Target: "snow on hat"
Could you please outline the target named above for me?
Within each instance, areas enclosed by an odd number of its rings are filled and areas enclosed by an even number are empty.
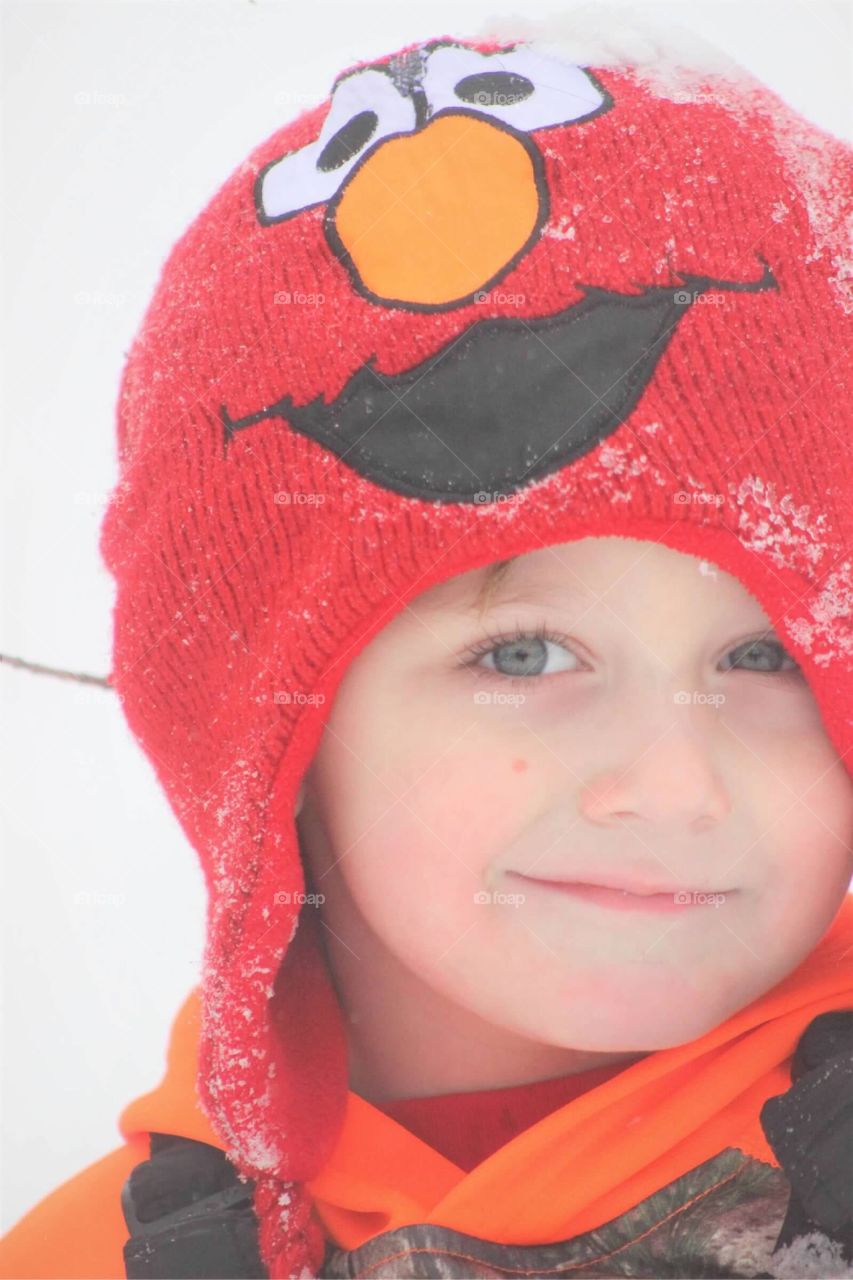
[[[330,1156],[342,1124],[347,1090],[346,1035],[305,888],[293,808],[337,688],[354,656],[417,594],[464,571],[577,537],[619,535],[657,541],[720,566],[753,592],[807,677],[832,742],[850,771],[853,740],[853,579],[850,328],[852,285],[844,228],[851,211],[850,148],[800,117],[746,72],[695,70],[667,82],[662,61],[649,69],[617,57],[590,62],[529,40],[440,37],[342,71],[325,101],[276,131],[239,166],[172,248],[124,367],[117,409],[119,478],[102,526],[101,552],[116,582],[112,684],[204,869],[208,897],[198,1094],[237,1168],[254,1180],[262,1253],[271,1277],[316,1273],[324,1242],[304,1185]]]

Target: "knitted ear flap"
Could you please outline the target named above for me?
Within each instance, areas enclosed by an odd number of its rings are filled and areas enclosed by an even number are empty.
[[[270,1175],[258,1180],[255,1191],[254,1204],[258,1225],[258,1238],[260,1253],[267,1263],[269,1276],[281,1280],[307,1280],[320,1274],[326,1249],[323,1229],[313,1212],[311,1196],[303,1183],[283,1181]]]

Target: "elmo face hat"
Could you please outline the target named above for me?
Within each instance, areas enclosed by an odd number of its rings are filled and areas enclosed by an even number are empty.
[[[118,404],[119,479],[102,527],[101,552],[116,581],[112,684],[203,866],[209,895],[198,1094],[231,1159],[256,1182],[262,1248],[272,1276],[317,1265],[323,1247],[298,1187],[325,1163],[340,1131],[347,1092],[346,1034],[310,910],[299,911],[304,882],[293,803],[347,665],[390,619],[430,586],[495,561],[580,537],[617,535],[654,540],[722,567],[752,591],[810,683],[828,735],[850,771],[853,740],[853,538],[849,344],[852,285],[840,249],[852,204],[848,147],[803,120],[749,76],[696,72],[671,90],[662,71],[613,60],[586,65],[530,42],[468,42],[446,36],[346,70],[326,101],[275,132],[229,178],[172,249],[125,365]]]

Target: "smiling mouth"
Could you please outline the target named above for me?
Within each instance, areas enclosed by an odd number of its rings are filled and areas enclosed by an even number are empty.
[[[396,374],[379,372],[376,352],[360,365],[329,401],[321,391],[308,403],[297,404],[290,392],[243,415],[221,403],[220,416],[226,452],[237,434],[267,419],[277,419],[326,448],[362,475],[400,494],[478,505],[516,492],[596,449],[617,430],[635,408],[681,323],[698,297],[711,290],[752,293],[780,289],[768,261],[756,255],[764,270],[758,278],[743,282],[681,272],[679,285],[641,285],[639,293],[627,293],[576,281],[581,298],[552,315],[514,319],[506,315],[479,319],[437,351]]]
[[[530,877],[518,872],[508,871],[507,875],[546,891],[559,893],[593,905],[624,911],[669,912],[679,912],[704,907],[719,907],[738,890],[697,890],[671,887],[664,889],[642,886],[612,886],[582,881],[552,880]]]

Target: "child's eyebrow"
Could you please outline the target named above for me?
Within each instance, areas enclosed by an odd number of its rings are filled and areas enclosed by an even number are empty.
[[[563,604],[590,603],[591,597],[583,588],[574,584],[537,581],[530,583],[512,581],[510,573],[496,575],[497,581],[487,579],[472,598],[464,599],[447,606],[450,611],[463,617],[476,615],[495,605],[516,604],[540,604],[553,606]]]
[[[488,595],[487,601],[483,601],[483,592],[474,600],[468,603],[465,612],[476,612],[483,603],[491,604],[537,603],[559,604],[565,602],[589,602],[590,596],[580,588],[571,584],[559,583],[535,582],[531,584],[520,583],[515,584],[504,577]]]
[[[539,580],[532,583],[517,582],[518,573],[512,574],[518,559],[514,557],[488,566],[488,571],[473,594],[452,590],[450,581],[444,584],[450,590],[437,593],[420,601],[418,607],[427,612],[465,619],[482,614],[490,607],[501,604],[539,603],[557,606],[569,603],[589,605],[592,598],[580,580],[576,583]]]

